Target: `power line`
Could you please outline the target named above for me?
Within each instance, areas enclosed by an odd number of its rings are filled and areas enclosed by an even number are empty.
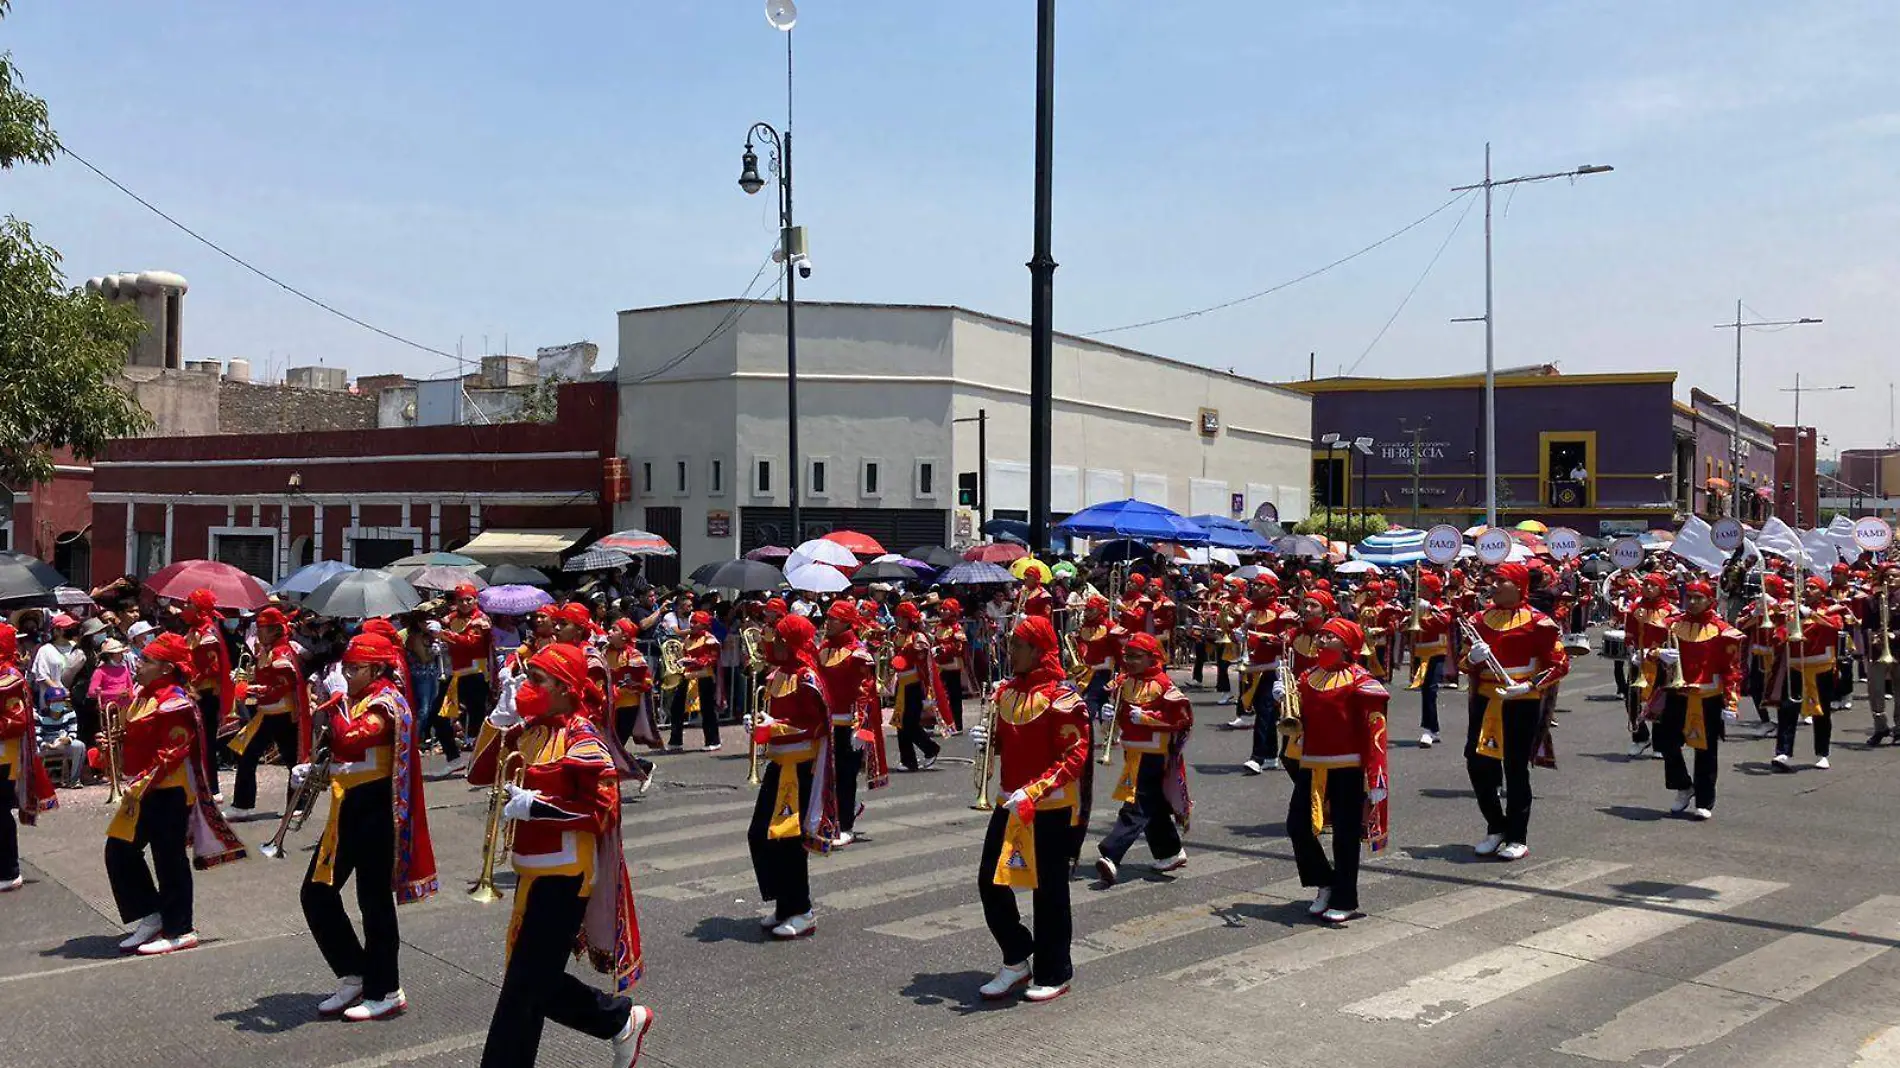
[[[741,297],[704,338],[656,368],[628,381],[633,384],[645,383],[678,367],[711,342],[734,327],[747,311],[760,301],[752,296],[752,289],[772,264],[772,254],[768,255],[758,270],[742,291]],[[781,270],[786,269],[787,265],[781,265]]]
[[[117,180],[67,146],[62,146],[62,151],[90,171],[165,221],[215,252],[248,271],[322,310],[388,339],[421,351],[455,360],[459,366],[472,362],[458,355],[401,336],[348,313],[278,278],[222,247],[178,220]]]
[[[1249,302],[1285,289],[1331,270],[1378,248],[1414,229],[1438,215],[1469,194],[1469,190],[1458,193],[1424,216],[1356,251],[1292,279],[1244,296],[1195,310],[1139,322],[1086,332],[1080,336],[1094,337],[1189,319]]]
[[[1392,314],[1353,364],[1346,368],[1342,377],[1349,376],[1379,343],[1422,285],[1446,250],[1467,217],[1476,201],[1474,197],[1469,200],[1450,231],[1420,275]]]

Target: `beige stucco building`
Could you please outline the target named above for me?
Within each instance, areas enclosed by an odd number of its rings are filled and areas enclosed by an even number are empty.
[[[1029,503],[1027,325],[950,306],[799,303],[798,316],[800,471],[805,537],[839,527],[862,530],[898,552],[921,544],[969,541],[977,519],[976,501],[959,506],[959,479],[987,466],[987,516],[1024,517]],[[784,310],[782,304],[719,301],[623,311],[619,315],[620,451],[631,460],[634,499],[615,515],[621,526],[644,526],[675,540],[685,570],[765,544],[795,544],[801,536],[787,529],[788,503]],[[1061,333],[1055,339],[1052,509],[1059,517],[1098,502],[1136,496],[1190,514],[1252,515],[1264,503],[1288,520],[1305,517],[1310,477],[1311,400],[1275,385]],[[979,456],[979,413],[984,417],[986,456]]]

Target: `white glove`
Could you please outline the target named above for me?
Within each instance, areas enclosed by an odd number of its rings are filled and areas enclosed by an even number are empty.
[[[980,722],[970,728],[969,735],[977,751],[981,752],[986,748],[989,737],[988,732],[984,724]]]
[[[748,725],[748,729],[755,729],[762,727],[769,729],[779,721],[768,714],[761,712],[750,718],[752,721]]]
[[[1287,689],[1286,684],[1277,678],[1273,683],[1271,689],[1271,695],[1273,700],[1277,702],[1284,701],[1287,694]]]
[[[300,789],[308,780],[313,770],[313,763],[298,763],[290,770],[290,784],[292,789]]]
[[[1492,655],[1492,648],[1488,643],[1481,640],[1471,644],[1467,653],[1467,659],[1474,663],[1481,663],[1489,660]]]
[[[425,629],[429,635],[434,635],[441,633],[443,629],[442,625],[439,621],[431,620],[427,622]]]
[[[850,744],[852,749],[857,752],[863,752],[866,748],[868,743],[864,737],[854,730],[850,735]]]
[[[502,819],[513,821],[527,820],[530,816],[533,804],[541,799],[539,793],[509,783],[507,787],[509,796],[502,809]]]
[[[1097,717],[1098,721],[1106,723],[1114,719],[1116,715],[1116,707],[1111,703],[1105,702],[1100,708],[1097,713]]]
[[[1388,796],[1388,790],[1381,788],[1368,791],[1367,796],[1368,802],[1376,804],[1385,801]]]
[[[498,730],[506,731],[520,725],[523,721],[522,717],[511,708],[497,707],[486,716],[486,723]]]
[[[1532,687],[1529,683],[1521,682],[1516,682],[1500,688],[1498,692],[1500,697],[1508,700],[1518,698],[1531,693]]]
[[[1721,714],[1724,722],[1736,722],[1738,718],[1737,708],[1726,706],[1722,710]]]
[[[1004,809],[1014,809],[1028,800],[1026,789],[1018,789],[1011,794],[1003,803]]]
[[[1681,657],[1680,651],[1676,649],[1663,648],[1656,651],[1656,656],[1659,662],[1667,666],[1674,666],[1680,663]]]

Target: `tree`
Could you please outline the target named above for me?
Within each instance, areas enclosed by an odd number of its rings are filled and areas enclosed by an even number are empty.
[[[109,440],[138,433],[152,424],[149,417],[119,382],[127,354],[145,326],[133,307],[109,303],[101,295],[67,285],[59,268],[59,253],[35,240],[27,224],[10,215],[0,222],[0,482],[19,486],[47,480],[53,475],[53,451],[62,447],[85,459],[98,454]],[[51,164],[60,147],[44,102],[21,87],[9,53],[0,53],[0,171],[22,164]],[[9,0],[0,0],[0,19],[8,13]]]

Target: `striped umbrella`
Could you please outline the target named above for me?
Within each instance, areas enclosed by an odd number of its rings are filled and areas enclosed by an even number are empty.
[[[1424,546],[1425,531],[1397,528],[1367,538],[1352,550],[1352,557],[1382,566],[1404,566],[1425,560]]]
[[[562,565],[562,571],[571,573],[615,570],[633,564],[633,557],[622,549],[602,548],[597,545],[569,559]]]
[[[677,556],[677,551],[665,538],[644,529],[627,529],[606,535],[593,544],[589,549],[616,549],[631,556]]]

